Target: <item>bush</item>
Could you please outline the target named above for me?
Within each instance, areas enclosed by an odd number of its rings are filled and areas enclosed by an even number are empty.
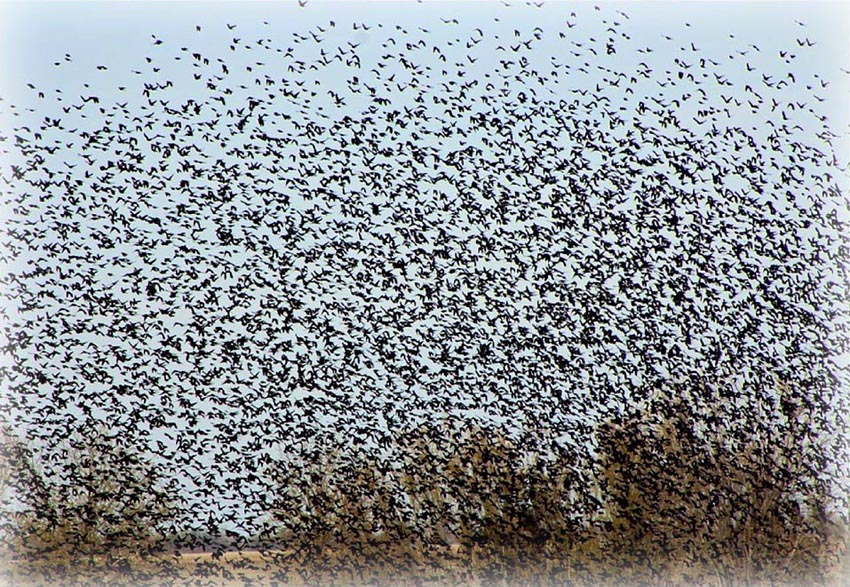
[[[821,461],[803,398],[786,387],[777,386],[776,393],[749,394],[726,379],[713,383],[700,379],[680,384],[661,386],[641,408],[622,418],[606,422],[598,431],[602,462],[602,481],[607,493],[610,523],[605,534],[607,542],[627,562],[635,559],[707,566],[726,576],[743,576],[748,581],[760,572],[799,577],[819,570],[828,535],[825,510],[828,489],[817,464]]]
[[[538,443],[533,451],[523,448],[501,428],[447,418],[442,422],[425,424],[396,432],[391,459],[356,444],[335,441],[333,436],[317,435],[274,463],[268,472],[274,492],[269,504],[281,536],[288,541],[322,547],[331,544],[400,543],[424,549],[455,544],[466,546],[477,545],[512,553],[528,547],[538,548],[543,543],[567,545],[577,531],[570,510],[569,492],[576,487],[568,451],[550,439]]]
[[[267,474],[272,481],[272,494],[269,504],[279,537],[286,542],[318,548],[345,543],[350,545],[361,544],[383,540],[390,536],[397,537],[398,522],[394,518],[397,512],[396,497],[389,476],[380,471],[373,455],[352,443],[338,442],[333,436],[319,433],[297,447],[290,447],[290,451],[271,464]]]
[[[180,510],[174,489],[164,481],[161,471],[115,433],[98,426],[88,426],[69,438],[61,441],[51,450],[39,451],[29,443],[16,437],[6,428],[2,444],[2,462],[7,474],[4,501],[4,527],[13,551],[30,559],[103,555],[130,550],[138,554],[162,549],[162,533]]]
[[[425,424],[401,435],[397,444],[400,482],[410,504],[415,525],[410,529],[421,540],[429,544],[501,542],[524,522],[527,498],[519,452],[514,444],[498,431],[447,419],[440,425]]]
[[[570,454],[550,438],[541,435],[537,443],[518,443],[499,427],[476,425],[457,420],[446,420],[442,424],[421,426],[401,436],[398,441],[401,484],[413,508],[413,516],[417,523],[416,532],[425,542],[434,543],[456,540],[463,544],[475,543],[503,547],[568,541],[576,532],[568,495],[574,484]]]

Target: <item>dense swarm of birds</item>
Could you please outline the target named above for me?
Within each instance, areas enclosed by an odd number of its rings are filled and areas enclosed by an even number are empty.
[[[820,473],[828,467],[828,455],[810,449],[818,442],[811,424],[813,414],[801,395],[778,382],[772,393],[743,389],[731,378],[694,378],[658,387],[640,408],[621,420],[603,423],[597,432],[603,459],[600,483],[607,500],[606,536],[610,548],[626,560],[663,560],[667,557],[693,567],[715,564],[730,585],[739,576],[747,584],[757,583],[752,568],[767,568],[800,581],[798,573],[828,567],[826,543],[833,530],[826,506],[829,502],[829,481]]]
[[[270,482],[263,474],[318,438],[345,437],[367,461],[389,466],[405,447],[401,439],[437,417],[502,429],[510,459],[529,456],[528,435],[546,428],[545,460],[568,453],[573,473],[571,519],[588,521],[601,507],[592,477],[602,463],[594,425],[621,421],[660,384],[697,377],[738,377],[741,396],[719,399],[718,412],[749,421],[778,379],[800,397],[814,441],[798,448],[822,465],[816,474],[835,484],[843,477],[842,388],[848,374],[836,357],[848,351],[848,206],[843,194],[847,175],[831,144],[838,137],[821,108],[830,79],[798,70],[793,62],[814,44],[802,35],[764,68],[752,66],[758,46],[703,48],[667,37],[642,46],[625,13],[585,8],[528,30],[517,30],[505,16],[478,23],[449,18],[414,28],[382,22],[333,20],[287,38],[247,37],[233,24],[228,46],[204,45],[201,26],[179,47],[152,34],[150,52],[107,99],[86,85],[82,95],[32,86],[32,109],[0,101],[13,126],[2,133],[2,274],[5,412],[48,452],[98,422],[162,463],[196,507],[180,524],[239,537],[256,532]],[[622,55],[638,56],[638,67],[623,66]],[[70,54],[56,68],[74,67]]]
[[[101,425],[91,423],[71,437],[62,440],[61,460],[46,461],[35,446],[20,441],[8,426],[1,430],[0,459],[4,466],[2,480],[4,492],[10,487],[15,489],[20,500],[14,517],[2,516],[2,536],[12,539],[9,545],[16,554],[42,557],[94,555],[120,551],[151,553],[158,552],[164,547],[159,525],[169,523],[179,514],[180,498],[176,480],[167,478],[161,465],[147,461],[127,439]]]
[[[572,451],[560,444],[549,429],[543,428],[514,439],[498,426],[476,424],[455,416],[397,433],[395,458],[379,467],[364,446],[337,436],[313,437],[303,450],[277,462],[269,474],[275,485],[268,508],[273,514],[272,537],[293,544],[317,547],[342,543],[394,543],[415,544],[424,549],[466,544],[543,543],[552,538],[564,543],[584,529],[568,514],[576,505],[570,501],[582,490]]]

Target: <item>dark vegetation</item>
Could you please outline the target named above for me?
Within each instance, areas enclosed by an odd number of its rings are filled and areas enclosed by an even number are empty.
[[[164,551],[166,538],[180,510],[181,502],[173,480],[167,480],[158,466],[147,460],[120,436],[100,426],[84,428],[77,434],[61,440],[49,453],[16,436],[7,425],[3,430],[0,460],[3,469],[2,506],[2,532],[8,557],[36,564],[49,580],[60,581],[69,571],[83,567],[119,570],[127,567],[127,557],[150,556]]]
[[[684,384],[665,384],[654,390],[650,399],[632,415],[605,423],[598,432],[603,461],[601,476],[609,510],[603,540],[620,561],[652,561],[657,568],[673,565],[712,570],[725,580],[740,579],[744,584],[771,579],[797,583],[811,579],[832,563],[831,542],[840,530],[829,510],[829,489],[820,472],[826,465],[811,413],[802,395],[784,385],[751,395],[731,381],[692,380]]]
[[[551,436],[535,431],[534,437],[514,438],[503,428],[449,419],[398,433],[396,451],[387,467],[375,467],[376,458],[363,458],[362,447],[336,447],[329,452],[311,450],[279,462],[270,475],[278,480],[281,497],[272,508],[288,544],[300,547],[318,561],[325,549],[357,551],[355,568],[367,559],[410,554],[385,546],[403,544],[420,553],[477,550],[480,575],[512,585],[529,581],[558,584],[606,578],[616,582],[661,582],[675,576],[686,584],[748,585],[763,582],[794,585],[823,579],[842,551],[843,527],[830,510],[829,488],[820,472],[827,465],[805,397],[777,381],[775,389],[747,390],[730,377],[711,381],[699,378],[654,386],[629,414],[612,417],[596,430],[602,464],[595,479],[582,479],[578,459]],[[315,463],[300,470],[291,466],[295,462]],[[292,492],[291,487],[310,487],[307,493]]]
[[[595,476],[586,476],[575,457],[545,425],[519,436],[500,426],[449,417],[395,432],[395,443],[380,457],[378,449],[318,431],[296,449],[285,450],[265,472],[273,489],[269,496],[270,523],[250,546],[268,551],[261,564],[242,561],[255,578],[309,583],[348,580],[397,584],[415,580],[422,584],[668,584],[703,585],[800,584],[823,580],[845,551],[843,525],[828,509],[831,497],[820,469],[826,466],[805,397],[780,383],[753,396],[730,379],[681,381],[652,387],[630,413],[610,418],[595,430],[601,465]],[[6,513],[3,520],[9,555],[23,577],[96,579],[116,575],[132,581],[180,577],[179,560],[162,556],[180,508],[176,493],[161,481],[158,469],[101,427],[69,441],[46,469],[44,455],[5,430],[2,457]],[[192,573],[237,581],[218,552],[209,566],[197,565]],[[747,404],[748,417],[734,416]],[[11,493],[21,500],[10,509]]]
[[[270,474],[280,488],[271,506],[287,538],[306,537],[319,544],[403,542],[422,547],[487,544],[501,548],[522,548],[550,541],[567,542],[578,531],[568,496],[569,490],[582,491],[576,485],[575,461],[567,450],[549,437],[545,445],[535,431],[536,440],[511,438],[505,430],[452,417],[433,423],[398,432],[389,458],[369,457],[361,446],[350,445],[329,451],[309,450],[276,463]],[[379,459],[387,464],[381,468],[374,465]]]

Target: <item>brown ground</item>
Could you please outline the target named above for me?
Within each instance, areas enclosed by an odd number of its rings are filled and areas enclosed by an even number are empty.
[[[516,557],[485,551],[479,547],[463,548],[458,545],[425,553],[398,546],[384,545],[373,549],[369,561],[351,549],[340,548],[302,553],[292,550],[226,552],[221,554],[201,553],[166,554],[143,558],[133,554],[111,557],[91,557],[72,564],[67,559],[29,563],[7,559],[0,566],[0,585],[19,587],[97,586],[122,587],[148,586],[225,587],[270,585],[399,586],[428,586],[497,587],[558,585],[562,587],[608,585],[667,587],[741,587],[751,585],[778,587],[812,584],[839,587],[850,585],[850,558],[844,555],[842,564],[833,566],[822,578],[805,581],[761,573],[742,564],[737,574],[722,565],[700,568],[669,565],[662,571],[658,563],[616,567],[606,560],[605,553],[586,547],[571,554],[547,557],[543,551]]]

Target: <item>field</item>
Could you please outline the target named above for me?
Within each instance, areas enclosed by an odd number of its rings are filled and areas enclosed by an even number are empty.
[[[160,586],[232,587],[257,585],[444,586],[482,587],[487,586],[632,586],[685,587],[694,586],[719,587],[820,585],[834,587],[850,584],[850,564],[846,555],[846,540],[835,540],[830,565],[807,578],[799,575],[791,577],[778,569],[755,568],[745,560],[684,564],[671,560],[619,564],[593,540],[575,546],[567,553],[553,553],[547,544],[534,551],[521,552],[477,546],[465,547],[460,545],[424,550],[396,544],[373,545],[366,557],[361,550],[343,546],[334,548],[171,553],[143,557],[131,554],[90,557],[75,561],[60,556],[35,562],[6,558],[0,578],[0,585],[29,587],[62,585],[73,586]]]

